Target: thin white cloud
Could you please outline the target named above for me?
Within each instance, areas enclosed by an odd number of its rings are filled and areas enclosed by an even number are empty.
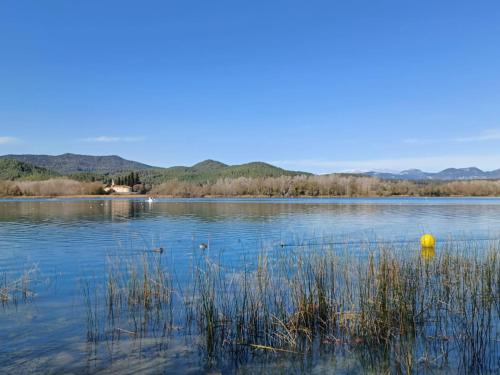
[[[435,143],[446,142],[445,140],[441,139],[432,139],[414,138],[408,138],[403,140],[403,142],[407,144],[417,144],[415,145],[428,144]]]
[[[96,137],[91,137],[82,139],[82,141],[86,142],[107,143],[128,142],[138,142],[143,141],[147,138],[143,137],[134,137],[128,136],[124,137],[114,136],[98,136]]]
[[[496,141],[500,140],[500,129],[487,129],[475,135],[461,137],[439,138],[409,138],[404,140],[404,143],[411,144],[425,144],[448,143],[459,143],[482,142]]]
[[[0,136],[0,144],[10,144],[19,142],[20,140],[19,138],[10,136]]]
[[[489,129],[482,132],[478,135],[469,137],[464,137],[454,138],[455,143],[456,142],[476,142],[489,141],[500,140],[500,129]]]
[[[361,160],[316,160],[312,159],[296,160],[283,160],[273,161],[272,163],[282,167],[310,171],[316,173],[324,173],[354,171],[397,171],[409,169],[420,169],[430,172],[434,172],[451,167],[468,167],[475,166],[485,170],[494,170],[500,168],[500,154],[496,155],[457,155],[435,156],[418,157],[396,158]]]

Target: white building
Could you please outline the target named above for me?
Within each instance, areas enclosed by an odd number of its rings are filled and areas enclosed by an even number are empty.
[[[132,187],[125,185],[116,185],[113,178],[111,187],[106,187],[104,190],[109,193],[117,193],[121,194],[132,193]]]

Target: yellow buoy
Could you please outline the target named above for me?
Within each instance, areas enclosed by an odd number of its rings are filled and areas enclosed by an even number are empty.
[[[420,239],[421,246],[424,248],[431,248],[435,247],[436,241],[434,237],[430,234],[424,234]]]

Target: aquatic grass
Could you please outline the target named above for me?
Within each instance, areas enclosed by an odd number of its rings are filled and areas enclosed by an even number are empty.
[[[36,295],[33,285],[39,281],[39,273],[37,265],[32,265],[26,269],[18,276],[13,277],[5,272],[0,277],[0,303],[5,306],[11,303],[16,306],[20,301],[25,302],[31,301]]]
[[[320,349],[338,350],[342,348],[358,353],[366,361],[375,361],[384,372],[414,373],[418,367],[428,368],[452,366],[462,372],[491,371],[498,368],[500,317],[500,267],[499,242],[492,242],[486,251],[473,242],[444,243],[433,257],[413,247],[387,243],[383,245],[353,249],[347,243],[344,247],[324,246],[319,248],[306,245],[295,248],[264,251],[254,259],[244,259],[239,266],[225,265],[223,256],[215,257],[208,252],[195,250],[191,275],[174,288],[172,276],[174,272],[172,263],[163,263],[160,254],[109,262],[105,297],[108,320],[122,331],[131,332],[135,338],[153,335],[159,330],[165,335],[170,332],[174,321],[183,326],[186,335],[194,332],[203,338],[202,348],[210,361],[228,358],[244,359],[260,353],[278,355],[309,355]]]
[[[444,355],[459,358],[459,367],[476,369],[491,368],[498,353],[499,316],[498,312],[499,288],[498,279],[500,271],[497,245],[493,245],[483,257],[470,249],[455,250],[445,248],[435,259],[427,260],[419,256],[401,256],[393,249],[382,248],[368,255],[366,259],[339,256],[334,251],[302,253],[289,252],[277,261],[265,256],[260,256],[256,271],[243,270],[237,279],[233,274],[222,276],[223,268],[212,264],[199,273],[199,330],[207,339],[207,350],[214,353],[214,346],[230,343],[256,349],[264,347],[303,353],[312,350],[318,343],[331,341],[354,345],[381,346],[393,351],[396,343],[408,342],[408,338],[439,341]],[[398,362],[410,373],[415,365],[413,350],[399,346]],[[446,348],[449,341],[453,341],[453,347]]]
[[[100,307],[99,300],[99,293],[96,287],[95,278],[93,284],[91,284],[91,280],[85,279],[81,281],[81,289],[83,297],[83,301],[85,310],[86,322],[86,334],[88,342],[97,343],[101,335],[100,330],[100,319],[99,308]]]
[[[162,267],[160,254],[145,254],[138,256],[123,259],[119,257],[108,257],[103,291],[97,286],[91,286],[86,280],[83,290],[84,303],[87,308],[87,328],[89,341],[95,341],[113,339],[122,334],[138,337],[142,337],[148,333],[161,331],[164,336],[172,327],[173,322],[172,299],[172,278]],[[104,317],[98,315],[104,311],[107,316]],[[99,321],[103,322],[99,325]]]

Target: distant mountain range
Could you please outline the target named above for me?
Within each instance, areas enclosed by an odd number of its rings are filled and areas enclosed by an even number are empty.
[[[209,181],[214,181],[220,178],[230,178],[247,177],[251,178],[305,175],[310,173],[286,170],[263,162],[254,162],[238,165],[229,165],[213,160],[206,160],[191,166],[177,166],[166,168],[156,167],[137,162],[124,159],[118,156],[95,156],[72,154],[65,154],[56,156],[44,155],[24,155],[8,155],[0,156],[0,180],[29,179],[43,179],[63,175],[68,175],[72,178],[84,180],[88,179],[97,180],[102,180],[104,176],[110,177],[119,176],[133,171],[139,173],[142,181],[146,183],[155,184],[173,179],[198,182]]]
[[[489,171],[482,171],[481,169],[474,167],[469,167],[467,168],[448,168],[436,173],[426,172],[416,169],[405,170],[398,173],[370,172],[363,173],[363,175],[378,177],[383,179],[398,180],[441,180],[445,181],[454,180],[490,179],[500,179],[500,169]]]
[[[111,177],[118,176],[134,171],[139,173],[143,182],[154,184],[173,179],[198,182],[209,181],[214,181],[220,178],[230,178],[247,177],[251,178],[306,175],[311,175],[307,172],[286,170],[263,162],[254,162],[238,165],[229,165],[213,160],[206,160],[192,166],[177,166],[166,168],[157,167],[125,159],[115,155],[105,156],[93,156],[68,153],[56,156],[46,155],[32,155],[28,154],[0,156],[0,180],[29,179],[44,179],[67,174],[73,178],[84,179],[101,180],[103,176]],[[484,171],[475,167],[468,168],[449,168],[436,173],[425,172],[418,169],[409,169],[398,173],[376,172],[375,171],[357,174],[391,180],[443,180],[500,179],[500,169],[492,171]]]

